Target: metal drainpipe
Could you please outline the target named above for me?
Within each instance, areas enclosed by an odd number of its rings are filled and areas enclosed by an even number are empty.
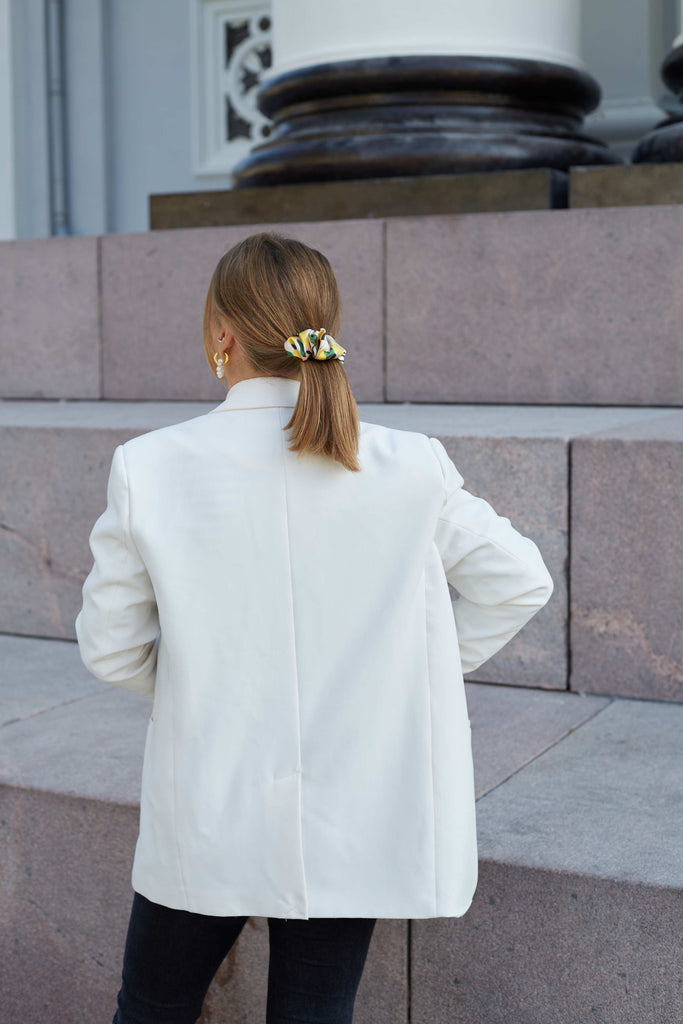
[[[69,226],[67,162],[66,113],[65,78],[64,11],[64,0],[45,0],[47,66],[48,112],[49,181],[51,212],[51,234],[60,236],[70,234]]]

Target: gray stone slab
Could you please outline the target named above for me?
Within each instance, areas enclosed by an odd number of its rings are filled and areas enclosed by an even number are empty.
[[[680,738],[683,733],[683,708],[661,702],[614,699],[608,706],[486,796],[478,803],[478,826],[481,859],[567,873],[683,890],[683,858],[680,851],[683,832],[683,763]]]
[[[7,525],[0,533],[0,559],[8,584],[0,598],[0,630],[38,636],[74,638],[73,621],[80,606],[82,582],[92,562],[87,541],[93,523],[103,509],[108,468],[115,445],[138,432],[205,413],[213,404],[101,402],[9,403],[0,404],[0,471],[10,484],[0,497],[0,520]],[[473,491],[480,494],[539,543],[557,587],[550,605],[505,649],[472,677],[481,680],[556,688],[566,688],[566,665],[567,438],[575,429],[594,429],[632,420],[630,410],[589,410],[582,420],[575,410],[542,410],[538,416],[527,410],[425,406],[360,406],[361,417],[401,428],[419,430],[441,437]]]
[[[680,163],[660,164],[630,164],[619,166],[572,167],[569,176],[569,207],[610,207],[673,204],[678,205],[683,203],[683,168]]]
[[[509,778],[604,708],[610,699],[565,693],[549,693],[538,690],[469,682],[466,686],[468,707],[472,733],[476,796],[480,798]]]
[[[47,401],[35,402],[13,401],[0,401],[0,427],[118,430],[129,432],[134,429],[140,432],[169,425],[202,415],[216,407],[225,396],[219,395],[216,401],[200,403],[187,402],[121,401]]]
[[[397,429],[415,430],[436,436],[510,438],[545,438],[570,440],[575,437],[619,427],[636,427],[648,421],[670,416],[672,410],[653,407],[627,407],[583,406],[442,404],[407,402],[361,403],[359,408],[362,419]],[[0,424],[3,409],[0,404]]]
[[[679,412],[575,440],[572,445],[571,687],[576,690],[678,701],[683,700],[683,634],[681,628],[683,545],[683,518],[681,514],[683,490],[683,413]]]
[[[0,366],[0,393],[3,397],[52,398],[64,396],[75,398],[98,398],[101,394],[97,237],[71,237],[0,242]]]
[[[0,856],[4,867],[0,882],[0,957],[2,964],[0,1016],[4,1024],[42,1024],[45,1020],[74,1022],[80,1024],[111,1020],[115,1008],[131,901],[130,874],[137,831],[137,808],[0,785]],[[221,966],[207,996],[201,1021],[239,1020],[245,1024],[259,1024],[264,1018],[268,960],[267,927],[265,919],[251,918],[236,945]],[[355,1019],[362,1024],[407,1024],[407,924],[402,921],[380,921],[376,927],[357,999]]]
[[[146,729],[151,711],[151,701],[107,686],[102,692],[68,702],[39,714],[3,727],[0,754],[0,783],[24,788],[45,789],[59,793],[127,805],[139,805],[141,771]]]
[[[106,483],[113,451],[117,444],[135,434],[135,430],[93,431],[54,427],[34,428],[8,427],[0,430],[0,477],[3,485],[0,494],[0,567],[4,584],[0,592],[0,631],[40,637],[74,639],[74,620],[80,606],[82,584],[92,564],[88,543],[89,532],[106,505]]]
[[[82,664],[75,645],[68,642],[0,635],[0,726],[39,714],[51,708],[102,692],[104,685],[90,675]]]
[[[93,679],[82,666],[76,643],[0,636],[0,656],[3,669],[2,701],[5,720],[0,748],[0,783],[125,804],[137,804],[145,736],[151,702]],[[467,683],[467,700],[472,727],[477,795],[481,796],[515,773],[609,703],[607,698],[569,694],[553,694],[525,688]]]
[[[0,987],[0,1017],[5,1024],[38,1024],[47,1020],[83,1024],[111,1020],[116,1008],[116,995],[120,985],[122,956],[132,897],[130,874],[138,826],[138,808],[72,798],[46,792],[0,786],[0,859],[4,867],[0,879],[0,956],[2,980]]]
[[[683,206],[484,214],[473,216],[393,219],[387,223],[387,398],[393,400],[506,403],[683,405],[683,364],[680,359],[680,239],[683,228]]]
[[[547,209],[555,205],[566,205],[566,176],[560,172],[544,169],[522,169],[468,174],[301,183],[275,186],[150,195],[150,227],[155,230],[221,225],[272,223],[283,221],[328,221],[351,218],[428,215],[498,210]]]
[[[509,519],[514,527],[536,542],[553,579],[554,591],[550,601],[503,649],[467,677],[483,681],[563,689],[567,687],[567,596],[566,567],[568,551],[568,446],[565,440],[546,438],[521,438],[455,437],[442,435],[441,440],[464,478],[466,489],[488,501],[499,514]]]
[[[361,420],[382,424],[396,429],[415,430],[437,436],[539,438],[568,439],[618,427],[633,427],[638,429],[647,421],[671,417],[671,410],[654,407],[607,407],[441,404],[404,402],[370,403],[358,401]],[[28,427],[137,430],[141,432],[183,421],[206,413],[217,406],[225,396],[220,393],[215,401],[197,402],[171,401],[32,401],[0,400],[0,427]]]
[[[680,1024],[683,981],[679,942],[683,904],[680,890],[635,885],[484,861],[480,866],[479,884],[472,906],[464,918],[417,921],[411,925],[411,1024],[609,1024]]]
[[[219,402],[226,392],[207,366],[202,339],[202,317],[210,278],[221,254],[241,239],[264,227],[202,228],[163,232],[109,235],[102,238],[102,292],[103,384],[105,397],[131,399],[204,399]],[[281,224],[277,229],[319,249],[329,258],[339,282],[343,308],[343,326],[338,339],[348,350],[345,368],[359,401],[383,400],[383,296],[383,230],[381,222],[347,221],[333,224]]]

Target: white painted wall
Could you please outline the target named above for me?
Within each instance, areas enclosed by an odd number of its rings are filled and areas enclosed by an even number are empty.
[[[16,238],[16,217],[14,123],[13,112],[11,34],[11,13],[9,0],[0,0],[0,241]]]
[[[664,115],[657,104],[675,105],[659,78],[659,65],[683,26],[683,0],[476,0],[345,0],[273,0],[280,15],[277,27],[278,69],[320,57],[319,46],[336,58],[384,53],[500,53],[515,56],[540,56],[579,66],[582,60],[603,87],[604,103],[587,128],[628,155],[638,138]],[[148,230],[148,194],[228,188],[228,172],[205,175],[194,174],[192,147],[191,19],[200,0],[66,0],[66,74],[70,228],[77,234]],[[0,0],[0,236],[44,237],[50,230],[45,63],[44,0]],[[246,0],[234,0],[240,10]]]
[[[668,108],[675,102],[664,86],[659,71],[662,60],[672,47],[674,35],[678,30],[680,0],[619,0],[618,18],[615,14],[614,0],[583,0],[582,49],[587,66],[599,81],[603,94],[601,105],[586,121],[586,131],[604,140],[625,159],[629,158],[638,139],[665,117],[661,104]]]
[[[44,237],[50,234],[49,156],[48,148],[45,13],[44,0],[9,0],[11,10],[10,31],[12,90],[12,112],[14,124],[15,206],[16,235],[20,238]]]
[[[422,0],[418,3],[393,0],[347,0],[337,3],[318,0],[273,0],[275,73],[312,64],[369,57],[431,54],[448,55],[490,55],[538,59],[581,67],[580,34],[580,0],[454,0]]]

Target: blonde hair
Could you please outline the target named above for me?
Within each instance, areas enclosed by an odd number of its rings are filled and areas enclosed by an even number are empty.
[[[338,287],[332,268],[324,255],[296,240],[269,233],[251,235],[226,252],[219,261],[213,273],[205,302],[203,332],[207,359],[213,372],[215,346],[213,329],[219,317],[226,320],[256,372],[265,376],[282,376],[300,380],[299,394],[292,416],[283,429],[291,431],[289,447],[292,451],[326,455],[353,471],[358,471],[359,414],[343,366],[338,360],[296,359],[284,349],[284,341],[308,328],[324,329],[334,338],[338,332],[340,305]]]

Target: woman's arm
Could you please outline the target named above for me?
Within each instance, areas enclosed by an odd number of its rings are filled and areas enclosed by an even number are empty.
[[[463,673],[472,672],[499,650],[548,602],[553,590],[553,583],[535,543],[515,530],[508,519],[498,515],[488,503],[463,489],[463,479],[438,439],[429,438],[444,474],[445,498],[437,526],[435,539],[449,583],[458,591],[459,596],[453,605],[462,663]]]
[[[107,508],[94,525],[89,541],[95,563],[83,586],[83,606],[76,620],[76,631],[82,660],[91,673],[101,680],[130,690],[140,695],[152,697],[154,691],[159,625],[155,595],[149,576],[130,533],[129,492],[122,445],[114,451],[107,491]]]

